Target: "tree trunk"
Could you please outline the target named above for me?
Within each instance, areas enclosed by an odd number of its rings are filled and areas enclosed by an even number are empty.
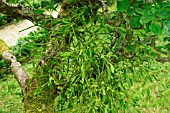
[[[21,88],[23,96],[24,108],[24,112],[27,113],[53,113],[54,111],[54,101],[55,97],[53,94],[54,91],[49,89],[49,87],[47,83],[48,79],[48,76],[40,77],[35,77],[31,79],[29,78],[24,69],[18,61],[17,61],[15,56],[13,55],[8,51],[4,51],[2,54],[2,58],[10,65],[13,73],[14,73],[15,77],[19,84]]]

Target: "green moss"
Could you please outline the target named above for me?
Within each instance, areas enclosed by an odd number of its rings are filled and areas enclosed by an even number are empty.
[[[5,42],[1,39],[0,40],[0,58],[3,58],[1,56],[4,51],[9,50],[9,48]]]
[[[24,112],[27,113],[54,113],[54,100],[55,98],[52,93],[52,90],[49,89],[48,82],[48,77],[41,77],[35,78],[35,77],[31,79],[27,82],[27,84],[25,89],[24,98]]]

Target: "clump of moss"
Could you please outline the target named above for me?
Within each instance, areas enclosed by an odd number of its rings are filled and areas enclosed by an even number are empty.
[[[2,58],[2,53],[7,50],[9,50],[9,48],[5,42],[1,39],[0,40],[0,58]]]
[[[48,83],[47,80],[48,82],[48,77],[46,76],[47,77],[43,77],[33,78],[28,81],[24,91],[25,91],[24,94],[24,112],[27,113],[54,113],[54,102],[55,98],[47,83]]]
[[[2,59],[2,53],[7,50],[9,50],[9,48],[5,42],[1,39],[0,40],[0,79],[3,78],[5,72],[6,73],[9,71],[7,67],[7,65]]]

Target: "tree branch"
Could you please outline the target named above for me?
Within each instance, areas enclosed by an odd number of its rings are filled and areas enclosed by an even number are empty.
[[[5,2],[2,0],[0,0],[0,12],[8,16],[17,17],[27,19],[32,21],[33,22],[38,21],[44,19],[46,15],[42,14],[35,14],[35,10],[29,7],[26,7],[20,4],[9,4]]]
[[[169,62],[170,62],[170,57],[161,57],[160,54],[158,54],[156,60],[157,61],[162,63]]]
[[[100,0],[102,7],[104,15],[106,15],[106,13],[108,10],[105,3],[107,1],[101,0]]]
[[[13,55],[8,51],[4,51],[2,54],[3,59],[9,64],[11,65],[12,71],[14,74],[21,88],[22,92],[22,94],[24,94],[24,90],[26,83],[27,82],[29,78],[24,69],[18,61],[17,61],[15,56]]]

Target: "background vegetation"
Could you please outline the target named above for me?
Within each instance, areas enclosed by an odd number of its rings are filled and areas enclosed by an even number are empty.
[[[162,1],[155,0],[151,3],[147,3],[142,0],[137,1],[133,3],[126,0],[118,0],[118,2],[111,0],[106,3],[108,10],[102,10],[101,4],[97,1],[93,4],[87,4],[79,0],[75,1],[73,0],[74,7],[69,7],[66,11],[61,17],[61,19],[52,19],[42,20],[41,25],[42,29],[40,29],[36,32],[32,33],[27,37],[18,41],[17,46],[12,48],[13,52],[17,56],[19,60],[25,64],[26,70],[32,69],[30,76],[38,81],[40,85],[33,91],[33,95],[39,95],[48,88],[56,98],[54,103],[56,112],[71,112],[80,113],[85,112],[89,113],[98,112],[104,113],[113,112],[157,112],[157,113],[170,111],[170,107],[168,103],[170,102],[170,83],[170,71],[169,56],[170,42],[169,44],[170,16],[170,4],[168,0]],[[7,78],[7,81],[3,81],[1,85],[2,89],[3,106],[8,105],[7,98],[3,96],[5,91],[9,93],[13,92],[13,85],[11,88],[9,81],[12,78]],[[52,26],[50,30],[45,27],[48,23]],[[2,111],[8,111],[5,106]],[[13,94],[18,96],[20,92]],[[40,97],[45,100],[45,96]],[[18,97],[12,97],[16,99]]]

